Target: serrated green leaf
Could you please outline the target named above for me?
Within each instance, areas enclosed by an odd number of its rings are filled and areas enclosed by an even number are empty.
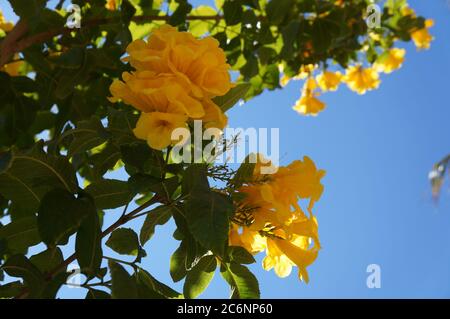
[[[183,289],[183,293],[185,297],[190,299],[195,298],[198,296],[206,289],[213,278],[217,266],[217,262],[215,256],[209,255],[202,258],[187,274]]]
[[[94,276],[99,272],[103,256],[102,245],[102,235],[98,213],[94,209],[82,222],[78,230],[76,237],[75,250],[78,262],[82,272],[90,276]]]
[[[0,228],[0,240],[5,240],[8,248],[14,253],[25,253],[28,247],[33,246],[37,244],[41,241],[38,230],[37,225],[37,220],[35,216],[28,217],[22,218],[18,220],[14,220],[10,223]]]
[[[172,255],[170,261],[170,273],[171,277],[174,282],[177,282],[181,280],[185,277],[187,273],[186,266],[187,251],[186,242],[182,241],[180,245],[177,249]]]
[[[25,284],[29,290],[29,297],[31,298],[40,296],[42,292],[45,287],[45,279],[43,275],[36,266],[33,265],[25,256],[21,255],[14,255],[9,257],[5,264],[1,267],[9,276],[15,277],[22,278]]]
[[[0,193],[6,198],[11,200],[23,209],[29,212],[29,214],[36,212],[42,198],[47,192],[56,187],[59,187],[73,193],[77,191],[78,185],[74,170],[72,166],[68,161],[66,157],[60,156],[52,156],[45,153],[37,147],[32,152],[26,153],[19,153],[13,154],[11,165],[9,169],[0,174]]]
[[[244,266],[238,264],[234,262],[225,264],[224,262],[221,266],[221,274],[223,278],[227,281],[230,286],[231,290],[231,299],[259,299],[260,297],[259,285],[257,280],[255,276]]]
[[[129,273],[119,264],[115,262],[110,260],[108,263],[111,274],[112,287],[111,288],[111,295],[113,299],[136,299],[138,296],[138,292],[136,283],[133,277],[129,275]]]
[[[141,245],[145,245],[146,242],[151,239],[155,231],[156,225],[163,225],[168,222],[172,215],[171,207],[163,206],[159,206],[148,213],[145,220],[140,232],[140,239]]]
[[[120,207],[125,205],[129,203],[132,199],[133,195],[130,190],[127,182],[118,180],[106,179],[95,181],[88,185],[85,190],[88,193],[92,196],[98,209],[110,209]]]
[[[128,228],[121,228],[114,230],[109,238],[105,244],[119,254],[136,256],[138,253],[140,247],[138,237],[136,233],[132,229]]]
[[[140,267],[137,272],[137,277],[140,282],[144,284],[151,289],[161,295],[167,298],[180,298],[182,295],[168,286],[155,279],[152,275]]]
[[[235,262],[239,264],[251,264],[256,262],[256,261],[252,254],[249,253],[245,248],[238,246],[230,246],[228,249],[228,254],[230,258],[230,260]]]
[[[41,202],[39,209],[37,221],[39,233],[44,243],[51,247],[58,244],[66,244],[69,236],[76,232],[78,228],[84,219],[91,214],[97,213],[94,205],[89,197],[80,196],[76,198],[70,193],[62,189],[54,189],[45,195]]]
[[[74,155],[82,153],[106,142],[109,137],[109,133],[106,131],[101,122],[97,117],[93,117],[90,119],[85,121],[81,121],[77,123],[77,128],[64,132],[63,138],[70,136],[72,140],[68,147],[68,158],[73,157]]]
[[[61,264],[64,260],[62,252],[58,247],[54,249],[48,249],[40,253],[30,257],[30,262],[34,265],[43,273],[47,273],[51,271]]]

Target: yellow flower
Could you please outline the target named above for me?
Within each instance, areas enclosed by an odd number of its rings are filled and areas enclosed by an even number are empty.
[[[432,42],[434,38],[433,37],[430,33],[428,29],[432,27],[434,25],[434,21],[431,19],[427,19],[425,22],[425,27],[421,29],[417,30],[411,32],[411,37],[413,41],[418,49],[429,49]]]
[[[142,113],[136,125],[136,127],[133,131],[136,137],[147,141],[148,145],[152,148],[157,150],[161,150],[178,141],[172,141],[171,136],[174,129],[181,128],[186,126],[187,117],[183,115],[179,114],[156,112],[152,112],[150,113]]]
[[[113,97],[110,99],[113,103],[120,99],[139,110],[145,112],[151,112],[155,111],[184,114],[192,118],[200,118],[205,116],[205,112],[204,107],[201,101],[189,95],[189,91],[186,87],[188,84],[181,79],[171,74],[165,74],[157,75],[153,72],[149,71],[137,71],[132,73],[124,72],[122,76],[124,82],[116,79],[111,85],[110,90]]]
[[[403,16],[411,16],[415,17],[416,15],[415,11],[411,8],[408,6],[406,5],[402,7],[401,12]]]
[[[315,97],[319,95],[316,93],[317,94],[312,94],[304,95],[298,100],[293,108],[294,110],[303,115],[310,115],[315,116],[323,110],[324,110],[326,106],[327,105]]]
[[[258,231],[253,231],[246,227],[240,227],[233,223],[230,230],[229,243],[232,246],[240,246],[245,248],[249,253],[255,254],[260,252],[266,249],[266,238],[260,235]],[[238,232],[241,231],[241,233]]]
[[[273,268],[275,272],[278,277],[283,278],[289,276],[292,270],[293,263],[277,246],[275,241],[271,239],[267,239],[267,255],[263,260],[262,265],[264,270],[269,271]]]
[[[357,66],[352,66],[348,68],[344,77],[344,82],[346,82],[349,88],[359,94],[363,94],[367,91],[372,90],[378,88],[380,83],[379,76],[378,72],[372,67],[368,68],[364,68],[360,65],[355,65]]]
[[[386,73],[390,73],[398,69],[402,66],[406,52],[404,49],[394,48],[393,48],[381,55],[377,61],[374,66],[378,71]]]
[[[266,165],[259,155],[252,180],[240,188],[239,192],[245,195],[241,201],[236,204],[238,208],[232,222],[229,238],[229,244],[241,246],[254,254],[266,249],[266,256],[263,261],[263,269],[268,270],[274,269],[276,274],[280,277],[287,277],[291,272],[293,266],[297,266],[299,270],[299,278],[307,282],[309,278],[306,269],[316,258],[320,249],[317,221],[311,212],[314,203],[320,198],[323,191],[321,180],[325,173],[323,170],[318,170],[312,160],[306,157],[301,161],[295,161],[285,167],[281,167],[273,174],[261,174],[260,165]],[[302,199],[309,199],[308,211],[310,215],[305,214],[297,202]],[[242,215],[248,215],[252,216],[244,221]]]
[[[223,130],[227,126],[228,120],[227,116],[223,112],[212,100],[205,98],[202,102],[204,107],[205,115],[201,119],[205,124],[205,128],[217,128]]]
[[[288,75],[283,75],[280,79],[280,85],[283,87],[287,86],[290,81],[290,77],[286,76]]]
[[[317,82],[322,91],[336,91],[340,83],[342,78],[342,74],[339,72],[334,72],[324,71],[324,72],[316,77]]]
[[[2,67],[0,67],[0,71],[6,72],[7,73],[11,76],[18,76],[21,66],[25,63],[22,61],[15,61],[17,62],[12,62],[7,64]],[[15,59],[19,59],[19,55],[15,53],[14,58]]]
[[[304,79],[311,76],[311,75],[316,68],[318,66],[311,64],[307,64],[309,65],[302,65],[299,70],[298,74],[294,77],[295,80]]]
[[[105,5],[106,9],[111,10],[109,11],[114,11],[118,9],[118,1],[120,0],[107,0]]]
[[[208,97],[221,96],[225,94],[233,87],[229,73],[230,66],[226,62],[226,57],[217,40],[211,37],[207,37],[202,39],[196,39],[192,34],[185,32],[180,32],[175,28],[168,25],[163,25],[152,33],[148,41],[138,40],[131,43],[127,49],[129,56],[127,59],[133,67],[139,70],[149,70],[158,73],[165,73],[170,72],[185,80],[190,84],[193,94],[198,97]]]
[[[6,32],[10,32],[14,27],[14,24],[10,22],[7,22],[4,17],[2,11],[0,11],[0,30],[2,30]]]
[[[283,254],[280,256],[285,256],[284,260],[280,258],[280,263],[282,267],[286,268],[286,272],[290,271],[286,264],[286,258],[291,262],[297,266],[299,270],[299,279],[304,281],[307,283],[309,282],[309,278],[308,273],[306,267],[312,264],[316,259],[318,255],[318,249],[314,247],[312,249],[308,249],[309,243],[307,239],[300,236],[295,238],[291,241],[277,238],[271,238],[267,240],[269,248],[272,245],[278,248],[277,254]],[[267,255],[272,257],[271,252]],[[275,267],[278,266],[275,263]],[[275,268],[275,272],[277,269]]]

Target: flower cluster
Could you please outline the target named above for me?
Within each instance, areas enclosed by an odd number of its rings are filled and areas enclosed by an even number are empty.
[[[266,250],[266,256],[263,261],[263,268],[268,271],[273,268],[279,277],[285,277],[290,274],[294,265],[298,267],[300,280],[308,282],[309,278],[306,268],[314,262],[317,257],[320,246],[317,221],[312,212],[313,204],[319,200],[323,191],[321,180],[326,173],[322,170],[318,170],[311,159],[304,157],[303,161],[297,160],[285,167],[279,167],[276,173],[271,175],[261,174],[260,168],[264,160],[258,160],[252,181],[239,188],[239,193],[244,195],[242,201],[238,203],[238,209],[232,223],[229,239],[230,245],[241,246],[254,254]],[[309,200],[306,213],[299,204],[299,200]]]
[[[227,118],[222,111],[213,101],[213,97],[225,95],[233,86],[229,72],[230,67],[227,63],[225,55],[217,40],[211,37],[197,39],[187,32],[180,32],[175,28],[168,25],[164,25],[154,31],[147,41],[137,40],[130,44],[127,49],[128,57],[125,58],[136,71],[123,73],[122,80],[115,80],[110,87],[112,103],[121,100],[142,112],[134,133],[138,138],[146,140],[152,148],[162,150],[171,144],[171,133],[176,128],[186,126],[189,120],[194,119],[202,120],[206,127],[214,127],[222,130],[227,124]]]
[[[325,69],[323,72],[314,77],[314,73],[318,67],[317,65],[303,65],[298,72],[298,74],[292,78],[294,80],[306,79],[301,92],[301,96],[296,102],[293,109],[303,115],[310,115],[314,116],[325,109],[326,105],[321,101],[318,98],[322,92],[335,91],[341,83],[346,83],[349,89],[359,94],[364,94],[367,92],[378,88],[381,82],[379,73],[384,73],[388,74],[400,68],[403,64],[406,52],[404,49],[392,47],[382,52],[373,64],[363,68],[362,64],[357,64],[348,66],[344,76],[340,71],[333,72]],[[409,31],[412,39],[418,49],[428,49],[433,39],[429,32],[429,28],[433,26],[433,20],[429,19],[425,21],[425,26],[419,29],[414,28]],[[416,17],[415,12],[409,7],[402,8],[402,15]],[[280,86],[286,86],[292,79],[285,74],[280,78]],[[376,41],[380,41],[380,35],[375,33],[370,33],[370,38]],[[283,66],[280,64],[280,71],[283,72]]]

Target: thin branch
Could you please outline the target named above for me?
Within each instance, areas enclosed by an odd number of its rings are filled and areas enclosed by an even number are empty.
[[[84,29],[106,24],[114,23],[120,21],[120,17],[114,17],[112,18],[99,18],[86,21],[82,21],[82,26],[78,29],[65,27],[53,29],[23,38],[29,30],[27,23],[23,20],[20,20],[16,25],[11,32],[8,33],[1,46],[0,59],[0,67],[9,62],[15,53],[20,52],[35,44],[46,42],[56,36],[69,34]],[[162,16],[154,15],[144,15],[142,16],[134,16],[131,20],[135,22],[139,22],[164,21],[169,22],[170,16],[166,15]],[[220,15],[200,15],[198,16],[189,16],[185,18],[189,21],[196,20],[214,20],[218,21],[224,18]]]
[[[101,237],[105,237],[119,227],[126,223],[143,210],[156,203],[159,202],[159,198],[155,195],[154,197],[132,211],[128,214],[121,216],[116,222],[111,225],[105,230],[102,232]],[[48,275],[46,279],[47,281],[51,281],[54,277],[56,275],[65,269],[66,269],[69,264],[73,262],[77,258],[76,253],[74,253],[63,262],[52,270]],[[25,288],[14,298],[19,299],[26,298],[29,292],[27,288]]]

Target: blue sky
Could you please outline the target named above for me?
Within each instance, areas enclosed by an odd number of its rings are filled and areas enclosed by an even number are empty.
[[[251,267],[259,279],[263,298],[331,298],[335,297],[380,298],[450,297],[450,194],[446,188],[438,205],[432,201],[427,174],[434,163],[450,152],[450,106],[448,100],[450,65],[450,3],[444,0],[409,0],[410,5],[421,15],[435,19],[436,25],[431,29],[435,38],[430,51],[417,52],[413,44],[407,44],[406,61],[400,70],[382,78],[382,86],[377,90],[360,97],[343,86],[336,92],[323,95],[322,99],[327,103],[327,109],[317,117],[301,117],[290,108],[300,95],[301,82],[292,82],[283,90],[268,92],[241,106],[237,106],[229,112],[230,127],[280,127],[280,143],[281,164],[287,164],[306,155],[311,157],[319,167],[327,170],[324,195],[315,208],[323,248],[317,261],[309,267],[310,281],[308,285],[298,281],[295,274],[282,280],[273,273],[261,270],[261,255]],[[171,237],[174,227],[171,222],[162,228],[158,228],[155,236],[145,247],[148,254],[142,265],[161,281],[171,284],[168,268],[170,256],[179,244]],[[210,298],[227,298],[229,289],[217,272],[214,281],[201,297]],[[366,285],[366,266],[377,263],[381,268],[381,289],[368,289]],[[80,297],[85,295],[84,290],[63,288],[59,297]],[[0,6],[8,18],[14,17],[3,1]],[[116,219],[120,212],[107,212],[107,222]],[[182,290],[180,283],[171,286]],[[142,220],[133,224],[139,226]]]

